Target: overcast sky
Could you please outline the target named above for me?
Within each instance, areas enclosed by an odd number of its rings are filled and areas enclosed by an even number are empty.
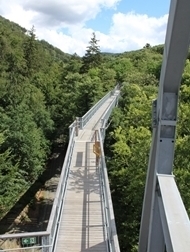
[[[85,51],[93,32],[95,32],[102,52],[121,52],[140,49],[147,43],[155,45],[164,43],[170,2],[169,0],[81,0],[0,0],[0,15],[19,24],[29,30],[34,25],[38,39],[43,39],[47,41],[51,44],[59,48],[63,51],[71,54],[76,53],[82,56]]]

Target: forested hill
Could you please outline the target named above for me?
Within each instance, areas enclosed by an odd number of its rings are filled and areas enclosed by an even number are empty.
[[[58,142],[66,143],[68,139],[68,126],[77,116],[81,116],[109,90],[113,88],[117,82],[122,84],[122,96],[119,103],[113,114],[110,127],[107,132],[106,149],[107,163],[119,238],[122,251],[136,251],[146,171],[151,139],[151,101],[156,97],[162,60],[163,45],[152,47],[148,44],[140,50],[118,54],[101,53],[94,32],[86,50],[86,54],[82,58],[77,55],[68,55],[44,41],[37,41],[34,27],[29,31],[12,22],[0,17],[0,186],[0,219],[39,176],[46,168],[47,161],[53,147]],[[188,58],[182,80],[178,133],[178,139],[176,144],[175,171],[177,181],[180,181],[180,187],[188,212],[190,208],[190,203],[188,194],[190,177],[189,151],[190,147],[190,111],[189,107],[190,93],[190,64]]]

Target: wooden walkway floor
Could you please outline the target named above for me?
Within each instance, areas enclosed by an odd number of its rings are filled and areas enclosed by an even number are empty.
[[[104,218],[102,206],[102,197],[100,181],[100,175],[98,170],[96,167],[96,158],[93,152],[93,144],[92,139],[95,129],[99,128],[100,124],[99,120],[104,112],[113,100],[113,96],[111,96],[100,108],[89,121],[82,131],[80,129],[79,135],[75,140],[75,144],[72,158],[67,190],[66,195],[65,202],[60,222],[60,226],[57,237],[56,252],[107,252],[107,245],[104,227]]]

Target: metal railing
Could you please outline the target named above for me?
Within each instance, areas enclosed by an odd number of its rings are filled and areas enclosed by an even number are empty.
[[[53,251],[54,243],[57,230],[57,224],[59,220],[61,212],[62,206],[64,202],[65,197],[64,196],[66,190],[67,182],[72,155],[73,150],[74,146],[74,139],[76,131],[75,128],[76,123],[73,123],[70,127],[70,138],[69,143],[66,154],[58,186],[51,213],[46,231],[42,232],[30,232],[24,233],[10,234],[0,235],[0,247],[4,248],[3,244],[8,244],[12,240],[12,245],[7,245],[3,251],[21,251],[19,250],[26,251],[34,251],[34,249],[38,249],[38,251],[49,252]],[[35,244],[34,242],[31,247],[30,239],[35,240]],[[26,244],[24,244],[24,240],[26,240]],[[15,247],[12,249],[13,243]],[[7,247],[10,246],[10,248]]]
[[[43,239],[47,239],[49,236],[51,234],[46,231],[42,232],[36,232],[20,233],[10,234],[0,235],[0,251],[20,251],[32,251],[32,252],[36,249],[38,251],[44,251],[42,252],[48,251],[50,251],[46,249],[50,247],[50,245],[48,244],[43,244]],[[29,242],[33,240],[35,242]]]
[[[55,239],[57,231],[57,224],[59,221],[61,213],[61,210],[65,200],[65,194],[66,190],[69,171],[70,166],[73,152],[74,144],[74,140],[76,132],[75,127],[75,125],[72,126],[72,128],[69,143],[64,161],[60,178],[54,201],[50,217],[48,225],[47,230],[50,234],[50,239],[52,240],[48,241],[52,244],[52,250],[53,248]]]
[[[113,108],[117,106],[120,95],[120,92],[117,85],[114,90],[111,93],[111,95],[115,95],[115,97],[107,109],[106,109],[101,118],[101,127],[98,131],[98,139],[100,143],[101,155],[99,161],[99,167],[101,183],[102,195],[102,199],[104,212],[105,230],[107,241],[107,246],[108,246],[107,250],[110,252],[120,252],[120,250],[117,233],[113,208],[108,177],[106,164],[105,160],[104,149],[103,145],[106,131],[107,125],[108,120],[113,110]]]
[[[114,89],[109,92],[100,100],[84,115],[79,119],[80,121],[80,129],[84,129],[83,128],[87,123],[90,119],[95,113],[102,105],[107,99],[115,93],[115,91],[119,89],[119,85],[116,85]]]
[[[107,123],[109,119],[112,112],[113,108],[117,106],[120,95],[120,91],[118,89],[118,93],[116,93],[116,97],[115,98],[111,103],[109,107],[107,109],[103,114],[101,120],[101,133],[103,141],[104,141],[106,128],[107,128]]]
[[[101,176],[101,184],[103,200],[104,215],[105,223],[106,234],[108,243],[108,251],[111,252],[120,252],[120,250],[117,233],[113,208],[111,195],[110,190],[108,177],[106,164],[105,159],[103,144],[104,134],[102,137],[102,132],[99,128],[98,133],[98,137],[100,142],[101,154],[100,160],[99,163],[99,168]]]

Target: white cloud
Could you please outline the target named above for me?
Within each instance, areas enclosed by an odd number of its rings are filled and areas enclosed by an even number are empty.
[[[26,0],[1,0],[0,13],[1,13],[9,17],[14,16],[15,20],[20,20],[21,14],[24,13],[31,14],[33,13],[33,17],[30,16],[30,21],[34,22],[41,25],[48,27],[52,26],[52,27],[61,25],[68,26],[71,24],[76,24],[83,23],[88,20],[96,17],[102,8],[114,8],[120,0],[67,0],[69,1],[61,0],[40,0],[36,1]]]
[[[113,39],[113,43],[115,43],[115,47],[116,51],[122,51],[131,50],[143,47],[146,43],[153,45],[164,43],[167,23],[168,15],[165,15],[159,18],[151,17],[146,16],[148,15],[142,15],[132,12],[125,14],[121,13],[117,13],[113,15],[113,23],[110,30],[109,37]],[[113,46],[111,44],[111,49]]]
[[[37,38],[45,40],[64,51],[64,52],[73,53],[75,52],[80,55],[83,55],[89,40],[92,34],[93,30],[85,27],[85,22],[96,17],[97,14],[104,8],[115,8],[117,4],[120,0],[68,0],[66,5],[64,0],[40,0],[36,1],[26,0],[1,0],[0,11],[0,15],[1,15],[15,22],[28,29],[29,29],[34,25],[36,30]],[[164,43],[168,15],[165,15],[159,18],[151,17],[145,15],[141,15],[134,12],[127,13],[115,13],[112,18],[112,23],[106,35],[98,31],[95,31],[102,51],[113,52],[120,52],[138,49],[143,47],[147,43],[154,45]],[[66,28],[69,32],[64,32]]]
[[[42,30],[38,30],[37,35],[37,36],[39,39],[43,39],[47,41],[51,44],[59,48],[64,52],[66,52],[72,54],[76,52],[79,55],[83,55],[84,53],[89,40],[92,34],[93,30],[80,28],[78,31],[78,33],[73,33],[71,36],[63,34],[64,33],[59,32],[59,33],[54,30],[47,30],[49,29]],[[79,33],[80,33],[80,37],[76,35]]]

